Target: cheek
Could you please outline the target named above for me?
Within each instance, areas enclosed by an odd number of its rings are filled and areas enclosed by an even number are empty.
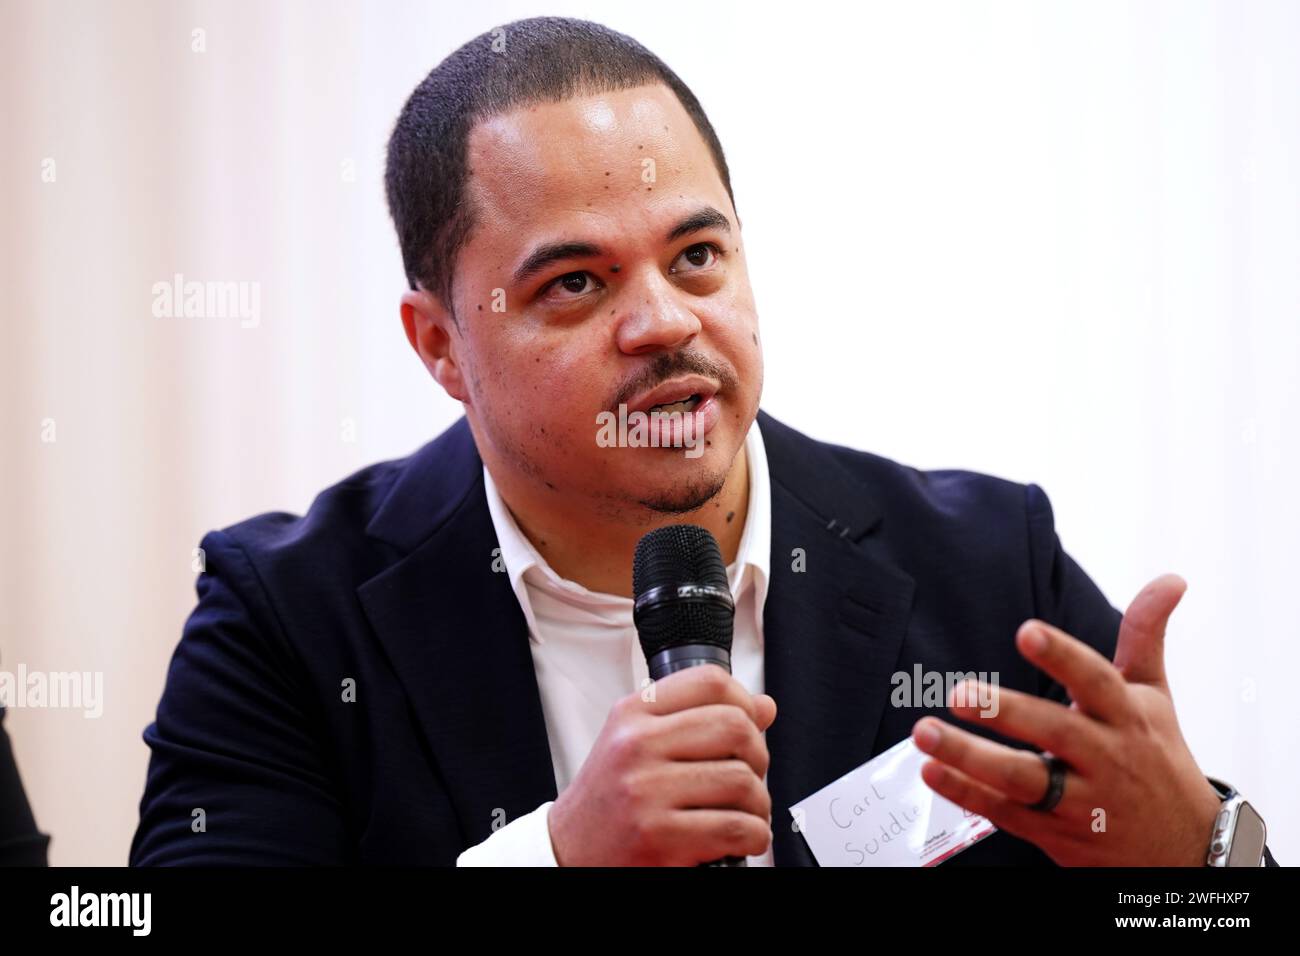
[[[591,364],[560,360],[566,351],[530,351],[501,378],[497,399],[510,407],[513,427],[535,439],[544,439],[549,447],[563,446],[571,451],[588,440],[594,443],[597,426],[595,417],[610,383],[602,383],[592,373]]]
[[[761,350],[757,318],[751,301],[743,294],[737,293],[714,309],[704,319],[715,344],[741,375],[761,364]]]

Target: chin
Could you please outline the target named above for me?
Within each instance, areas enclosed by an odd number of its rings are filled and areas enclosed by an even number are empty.
[[[647,509],[661,514],[684,515],[699,511],[721,491],[723,483],[702,485],[666,491],[663,495],[639,499],[639,503]]]
[[[716,498],[723,488],[729,473],[729,469],[712,465],[708,460],[711,456],[706,448],[706,454],[696,459],[682,459],[689,467],[684,469],[679,466],[674,470],[678,476],[667,480],[654,481],[643,470],[639,476],[641,481],[634,486],[633,497],[643,507],[651,511],[663,514],[686,514],[697,511]],[[676,455],[681,455],[680,450],[674,450]]]

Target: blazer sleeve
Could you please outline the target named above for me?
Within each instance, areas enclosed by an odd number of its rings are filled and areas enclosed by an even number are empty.
[[[4,708],[0,706],[0,866],[46,866],[49,836],[38,830],[20,778],[8,736],[3,727]]]
[[[1049,498],[1039,486],[1030,483],[1025,489],[1035,615],[1094,647],[1108,659],[1113,659],[1123,612],[1111,605],[1098,587],[1063,549],[1054,527],[1054,517]],[[1039,695],[1067,704],[1070,699],[1064,686],[1040,672]],[[1264,866],[1278,866],[1270,851],[1265,847]]]
[[[151,751],[138,825],[129,853],[130,865],[328,865],[348,862],[345,819],[320,738],[322,722],[313,715],[303,667],[284,634],[252,563],[237,542],[224,532],[211,532],[202,539],[205,567],[197,581],[198,602],[186,622],[169,667],[155,718],[142,734]]]
[[[1100,589],[1062,547],[1054,526],[1054,514],[1048,497],[1038,485],[1029,483],[1026,487],[1026,500],[1032,586],[1036,616],[1092,646],[1107,659],[1113,659],[1123,613],[1111,605]],[[1070,702],[1065,687],[1040,671],[1039,694],[1064,703]]]

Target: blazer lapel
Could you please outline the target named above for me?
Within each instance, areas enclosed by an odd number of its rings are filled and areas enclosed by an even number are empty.
[[[768,784],[773,803],[773,852],[776,865],[817,865],[805,841],[795,829],[789,807],[874,756],[874,746],[912,606],[914,579],[889,561],[878,538],[870,535],[881,523],[881,513],[862,484],[843,468],[827,449],[760,411],[759,421],[768,455],[772,494],[771,580],[764,610],[764,688],[777,702],[778,716],[766,735],[770,757]]]
[[[406,693],[431,756],[455,808],[468,846],[488,838],[501,808],[509,821],[558,796],[525,620],[505,574],[492,572],[492,549],[498,546],[482,484],[482,465],[465,418],[410,457],[366,531],[395,548],[396,560],[357,589],[358,597]],[[801,836],[793,829],[788,807],[871,757],[912,604],[914,579],[891,563],[874,531],[882,516],[863,485],[840,465],[826,448],[759,411],[773,493],[771,578],[764,614],[765,689],[778,703],[778,717],[766,735],[771,758],[767,782],[773,799],[774,859],[778,865],[817,865]]]
[[[357,589],[358,597],[410,701],[420,731],[456,811],[468,846],[488,838],[503,809],[508,822],[557,797],[557,791],[543,712],[524,617],[505,573],[493,572],[496,537],[485,498],[480,459],[464,418],[413,456],[366,530],[396,547],[405,555]]]

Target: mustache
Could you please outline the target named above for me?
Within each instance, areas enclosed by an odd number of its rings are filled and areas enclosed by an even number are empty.
[[[613,412],[639,394],[654,388],[670,379],[693,374],[710,378],[719,382],[720,391],[738,386],[738,378],[730,366],[715,361],[697,351],[683,351],[671,354],[660,354],[619,389],[608,406]]]

